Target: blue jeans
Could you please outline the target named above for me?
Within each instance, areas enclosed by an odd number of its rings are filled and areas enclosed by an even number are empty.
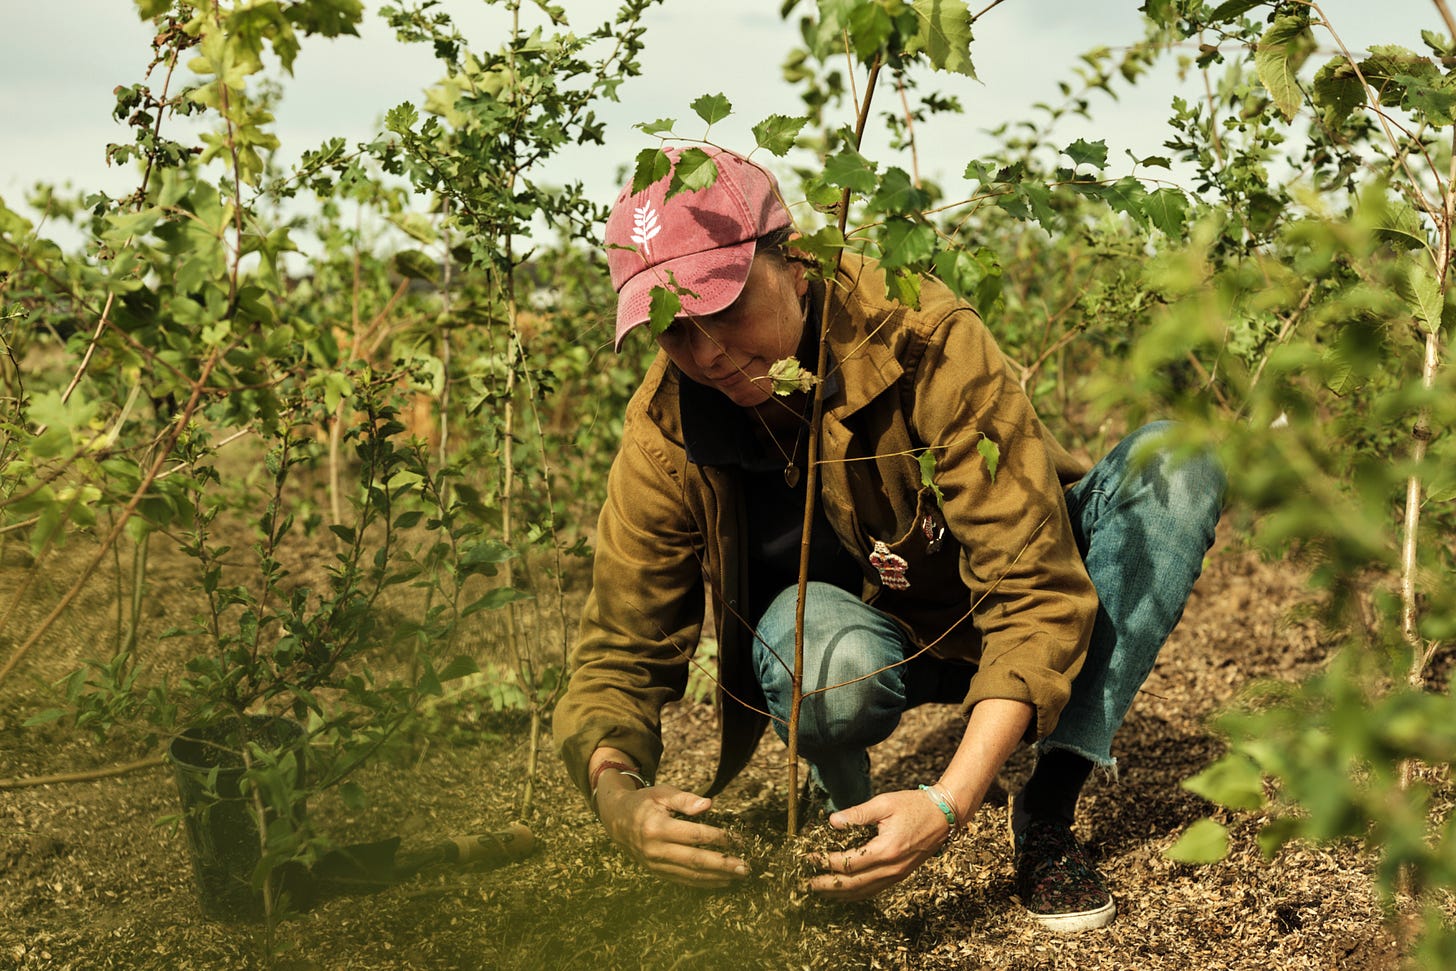
[[[1156,440],[1172,426],[1164,421],[1140,428],[1121,442],[1066,494],[1077,544],[1100,601],[1086,658],[1056,728],[1039,746],[1071,750],[1098,765],[1112,768],[1111,741],[1181,614],[1213,540],[1223,501],[1226,476],[1210,455],[1174,462]],[[806,593],[804,682],[806,696],[800,711],[799,747],[836,809],[858,804],[871,796],[866,749],[889,737],[906,709],[931,701],[959,701],[975,668],[925,654],[902,664],[916,649],[890,617],[838,587],[811,581]],[[791,587],[778,594],[760,619],[754,649],[755,667],[779,736],[786,740],[791,694],[791,665],[798,589]]]

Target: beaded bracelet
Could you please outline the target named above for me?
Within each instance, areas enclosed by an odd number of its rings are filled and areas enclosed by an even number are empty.
[[[922,784],[918,788],[927,794],[927,796],[945,817],[949,829],[953,832],[958,829],[959,825],[958,813],[948,795],[944,793],[937,787]]]

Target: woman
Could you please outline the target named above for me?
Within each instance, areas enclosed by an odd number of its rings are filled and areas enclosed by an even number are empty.
[[[739,155],[710,150],[719,173],[712,187],[669,195],[666,176],[638,194],[624,188],[607,223],[608,260],[618,299],[616,345],[648,320],[654,289],[676,292],[682,311],[657,338],[661,351],[630,404],[600,521],[593,584],[554,729],[568,767],[614,840],[662,877],[699,886],[726,886],[748,873],[721,830],[695,821],[711,807],[710,798],[651,783],[661,755],[660,709],[682,694],[704,618],[705,583],[718,628],[722,746],[711,797],[744,766],[769,722],[786,739],[806,477],[808,394],[774,395],[768,369],[782,358],[817,361],[817,325],[827,301],[829,355],[805,611],[805,691],[799,742],[836,826],[874,825],[877,834],[861,848],[826,854],[809,888],[833,899],[865,898],[907,876],[975,813],[1005,760],[1023,739],[1038,744],[1038,766],[1012,806],[1018,893],[1032,917],[1063,932],[1103,926],[1115,917],[1114,899],[1070,831],[1079,792],[1093,765],[1113,768],[1110,740],[1182,610],[1212,540],[1224,489],[1221,472],[1208,460],[1174,464],[1152,449],[1164,426],[1141,429],[1090,470],[1076,462],[1045,430],[977,315],[935,280],[924,280],[918,310],[890,302],[874,261],[847,256],[833,280],[820,280],[785,246],[792,224],[772,176]],[[968,719],[957,749],[939,777],[915,789],[872,795],[866,750],[892,733],[904,709],[929,701],[959,701]],[[933,456],[933,486],[923,482],[921,456]]]

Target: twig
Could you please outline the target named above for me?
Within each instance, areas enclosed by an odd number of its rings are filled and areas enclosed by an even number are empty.
[[[166,762],[164,756],[154,756],[124,764],[94,769],[39,776],[0,779],[0,790],[6,790],[37,787],[45,785],[77,783],[115,777],[142,771],[161,766]]]

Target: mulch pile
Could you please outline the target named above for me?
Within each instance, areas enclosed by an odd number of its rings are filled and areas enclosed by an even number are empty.
[[[1235,837],[1227,860],[1200,868],[1169,862],[1162,852],[1212,807],[1178,785],[1221,751],[1207,717],[1255,678],[1296,678],[1317,668],[1330,650],[1313,621],[1293,619],[1308,596],[1296,570],[1232,548],[1219,549],[1118,739],[1119,779],[1095,777],[1084,796],[1078,826],[1115,890],[1120,916],[1107,930],[1066,937],[1049,935],[1027,920],[1012,897],[1011,856],[1004,833],[1004,791],[992,795],[973,828],[899,886],[868,903],[846,906],[805,899],[796,889],[797,856],[780,840],[787,774],[782,746],[767,738],[750,768],[715,804],[716,818],[748,834],[757,870],[746,886],[729,892],[690,890],[649,879],[610,844],[550,754],[543,758],[531,827],[540,845],[532,857],[498,871],[433,873],[373,894],[330,899],[282,923],[270,947],[261,928],[205,922],[198,911],[183,835],[157,819],[177,812],[177,790],[164,768],[111,780],[0,790],[0,968],[41,969],[290,969],[812,968],[1214,969],[1375,969],[1397,967],[1400,949],[1374,892],[1369,860],[1354,846],[1289,848],[1271,862],[1259,857],[1252,815],[1221,813]],[[309,813],[323,830],[347,842],[401,835],[407,847],[444,835],[499,829],[516,820],[526,757],[521,719],[465,705],[444,712],[438,725],[359,775],[371,805],[354,813],[328,793],[310,802]],[[0,696],[0,778],[120,763],[148,752],[97,745],[60,727],[21,727],[46,700],[39,686],[55,673],[12,679]],[[872,753],[878,788],[909,787],[935,776],[954,748],[962,724],[954,707],[932,706],[910,712],[896,736]],[[704,785],[712,768],[716,731],[712,709],[687,703],[670,710],[663,780],[688,788]],[[1002,789],[1015,788],[1030,766],[1024,751],[1005,770]]]

